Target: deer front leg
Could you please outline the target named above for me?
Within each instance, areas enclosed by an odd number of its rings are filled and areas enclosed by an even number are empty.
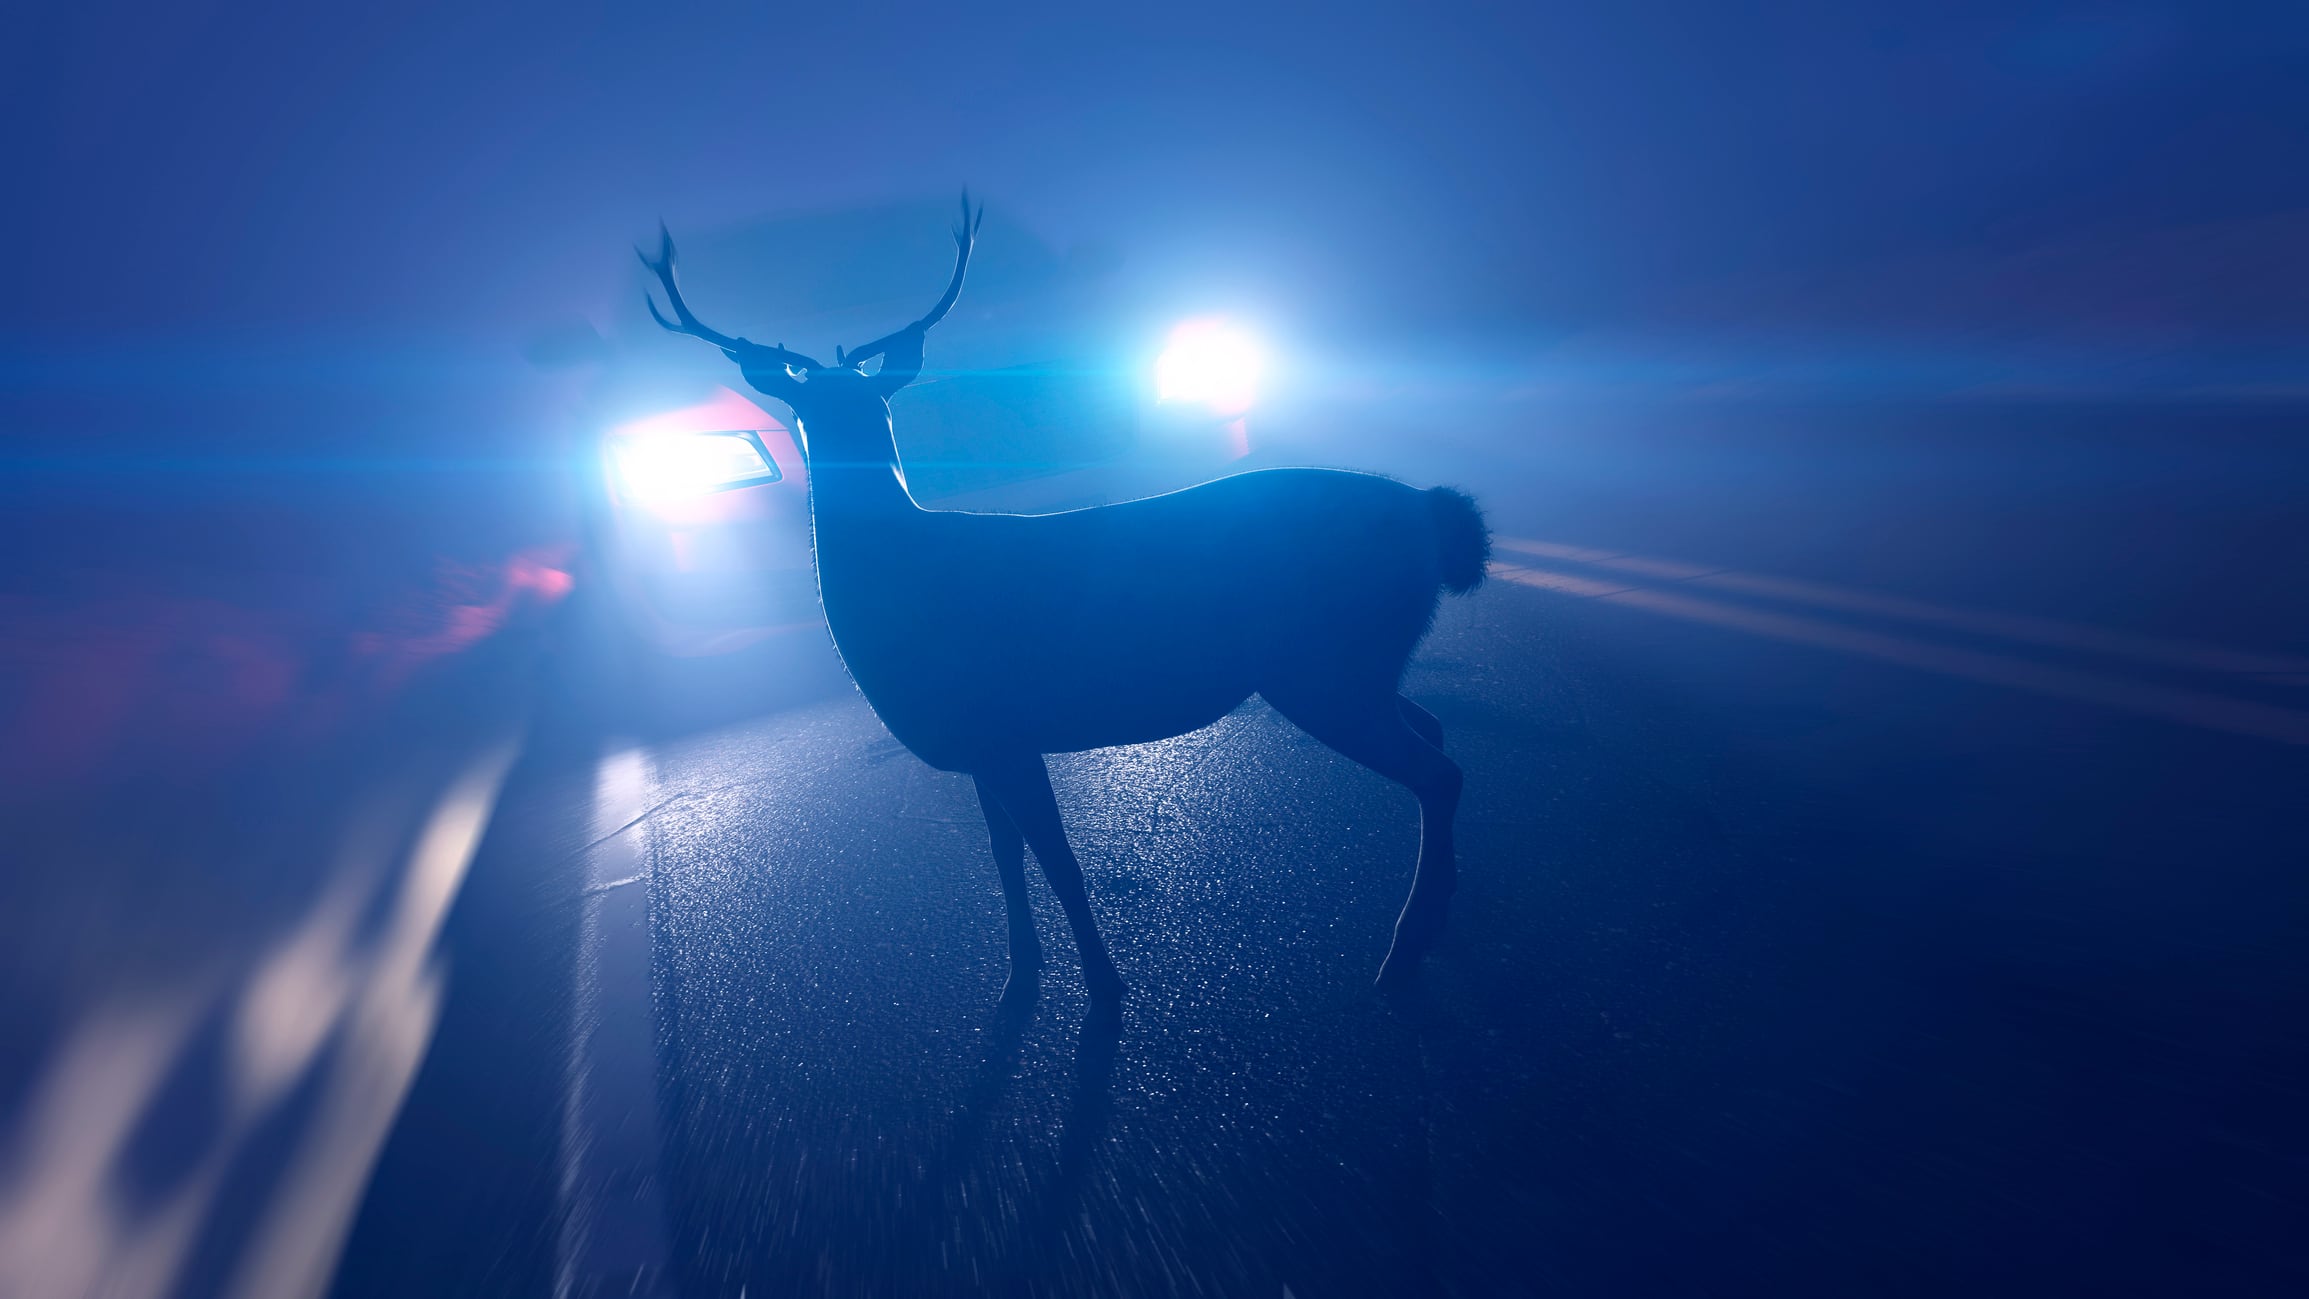
[[[975,780],[980,804],[989,829],[992,852],[1003,889],[1008,923],[1011,972],[1003,994],[1006,999],[1038,976],[1044,959],[1026,891],[1024,872],[1025,839],[983,777]]]
[[[1000,762],[977,774],[981,789],[989,791],[1031,848],[1066,915],[1080,953],[1086,985],[1095,1008],[1117,1006],[1125,990],[1091,914],[1080,866],[1068,844],[1042,755],[1034,754],[1022,759]]]

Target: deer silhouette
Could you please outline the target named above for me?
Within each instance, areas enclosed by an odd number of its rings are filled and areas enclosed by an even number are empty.
[[[930,312],[906,327],[822,365],[801,353],[715,332],[698,321],[677,289],[672,236],[662,229],[658,256],[640,255],[669,298],[672,320],[648,305],[660,326],[719,347],[755,389],[789,406],[808,467],[815,559],[824,613],[844,666],[893,737],[931,766],[973,777],[1006,901],[1012,986],[1038,978],[1043,956],[1026,893],[1024,851],[1030,846],[1072,929],[1093,1005],[1114,1006],[1126,990],[1097,928],[1049,779],[1044,755],[1158,740],[1211,725],[1255,693],[1318,741],[1413,792],[1422,813],[1419,862],[1378,979],[1384,987],[1407,978],[1438,936],[1455,883],[1453,824],[1463,773],[1443,752],[1441,723],[1398,691],[1407,660],[1429,629],[1443,591],[1471,592],[1484,577],[1491,543],[1476,503],[1452,488],[1417,489],[1384,476],[1325,469],[1269,469],[1238,474],[1165,495],[1054,514],[1020,515],[926,510],[911,497],[893,436],[889,399],[920,374],[927,332],[951,311],[961,291],[980,222],[964,196],[951,281]]]

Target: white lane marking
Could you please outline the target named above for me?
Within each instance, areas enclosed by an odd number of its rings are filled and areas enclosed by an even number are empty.
[[[627,748],[608,753],[597,766],[591,843],[580,855],[580,924],[563,1127],[562,1192],[564,1215],[556,1284],[557,1299],[604,1294],[649,1296],[671,1294],[667,1267],[667,1214],[658,1174],[660,1143],[657,1103],[648,884],[652,860],[651,828],[646,815],[655,775],[647,749]]]
[[[197,973],[183,986],[95,1009],[75,1026],[34,1087],[25,1130],[4,1143],[17,1156],[0,1175],[0,1296],[98,1295],[147,1299],[178,1293],[203,1230],[213,1229],[234,1173],[295,1094],[310,1084],[311,1110],[272,1179],[222,1293],[244,1299],[316,1299],[326,1291],[372,1170],[435,1032],[443,989],[438,934],[491,817],[518,746],[507,740],[473,759],[433,806],[402,869],[391,869],[401,810],[385,795],[355,825],[326,889],[303,919],[229,986]],[[126,1191],[129,1145],[195,1044],[202,1022],[221,1009],[231,1030],[220,1127],[195,1164],[152,1203]],[[353,919],[391,888],[389,918],[373,937],[361,938]]]
[[[84,1016],[50,1058],[6,1144],[13,1164],[0,1179],[0,1296],[100,1295],[154,1299],[173,1292],[184,1261],[214,1198],[215,1159],[203,1161],[180,1191],[142,1213],[119,1188],[127,1149],[212,1000],[213,989],[181,989],[134,1004],[109,1006]]]
[[[2296,745],[2309,744],[2309,712],[2045,665],[2002,655],[1928,643],[1794,615],[1768,612],[1645,587],[1619,585],[1555,571],[1495,562],[1491,573],[1504,580],[1551,592],[1621,604],[1658,614],[1873,658],[1924,671],[2093,704],[2188,725]]]
[[[380,1151],[431,1041],[444,993],[443,969],[432,949],[488,824],[517,749],[507,744],[469,769],[438,805],[419,838],[374,964],[347,1009],[345,1042],[326,1079],[310,1135],[275,1189],[272,1213],[224,1293],[248,1299],[295,1299],[325,1293]]]
[[[1500,536],[1494,544],[1503,550],[1822,608],[1861,613],[2039,645],[2200,671],[2268,677],[2309,676],[2309,658],[2148,637],[2041,617],[1962,608],[1802,580],[1566,544]]]

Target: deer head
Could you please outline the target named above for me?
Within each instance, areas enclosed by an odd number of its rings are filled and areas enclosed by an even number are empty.
[[[674,318],[660,314],[654,296],[647,301],[652,318],[668,331],[697,338],[721,349],[740,368],[751,387],[790,406],[806,440],[811,430],[877,429],[887,437],[889,398],[917,378],[923,363],[925,334],[951,311],[960,293],[984,207],[973,212],[965,192],[954,236],[957,250],[953,274],[943,295],[926,315],[895,332],[849,351],[837,346],[832,367],[780,345],[768,346],[717,332],[701,322],[687,306],[676,284],[674,244],[662,225],[658,256],[636,251],[666,292]],[[882,363],[870,374],[865,365],[876,358]]]

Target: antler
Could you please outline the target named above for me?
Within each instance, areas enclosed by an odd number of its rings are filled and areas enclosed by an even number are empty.
[[[983,223],[984,211],[982,204],[973,215],[966,190],[962,195],[960,221],[952,233],[958,250],[950,282],[941,298],[925,316],[899,330],[853,351],[837,354],[843,364],[854,366],[881,355],[910,336],[915,340],[910,368],[903,367],[903,381],[909,381],[920,368],[919,339],[928,329],[941,321],[953,309],[962,288],[978,228]],[[891,372],[891,365],[886,362],[884,371]],[[892,371],[891,378],[898,378],[898,374]]]
[[[779,346],[765,346],[737,337],[722,334],[703,324],[688,307],[677,286],[675,275],[675,250],[669,231],[661,221],[661,244],[658,256],[654,259],[637,247],[637,255],[663,286],[676,319],[672,322],[659,312],[653,295],[644,295],[651,317],[664,329],[705,341],[719,348],[743,365],[750,360],[767,359],[792,369],[814,370],[824,368],[812,359]]]

